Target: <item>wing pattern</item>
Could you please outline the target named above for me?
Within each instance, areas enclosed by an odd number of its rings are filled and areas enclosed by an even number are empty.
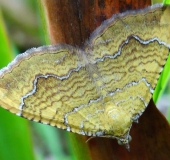
[[[6,67],[0,70],[0,105],[11,112],[31,120],[51,125],[77,133],[91,136],[112,137],[123,140],[127,143],[130,129],[134,120],[136,122],[147,106],[151,98],[158,79],[168,56],[170,45],[170,23],[169,19],[170,15],[170,6],[155,6],[142,10],[129,12],[116,15],[106,21],[98,28],[92,34],[89,40],[82,49],[67,45],[45,46],[31,49],[18,56]]]

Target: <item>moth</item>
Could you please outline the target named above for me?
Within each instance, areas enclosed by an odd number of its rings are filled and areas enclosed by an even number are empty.
[[[0,105],[4,108],[17,115],[27,119],[57,127],[72,132],[84,135],[98,137],[116,138],[119,142],[124,144],[129,148],[130,130],[133,122],[136,122],[148,105],[153,93],[157,82],[165,64],[170,50],[170,6],[155,5],[141,10],[128,11],[124,13],[114,15],[109,19],[103,22],[91,35],[88,41],[80,48],[65,44],[50,45],[37,48],[33,48],[18,56],[6,67],[0,70]]]

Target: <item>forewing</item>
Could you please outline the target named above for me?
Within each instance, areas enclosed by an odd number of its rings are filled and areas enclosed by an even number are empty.
[[[90,128],[94,128],[95,123],[87,122],[87,118],[88,112],[94,113],[95,107],[94,102],[100,101],[100,95],[98,94],[94,84],[89,76],[84,63],[79,61],[80,57],[80,50],[74,48],[68,45],[58,45],[56,46],[46,46],[30,50],[19,56],[12,62],[6,67],[0,71],[0,104],[6,109],[20,116],[22,116],[30,120],[36,121],[44,123],[78,133],[80,132],[83,134],[85,133],[80,131],[80,127],[85,129]],[[92,126],[86,126],[90,124]]]
[[[114,136],[121,136],[128,132],[133,121],[137,121],[140,116],[147,106],[151,98],[158,79],[168,56],[170,45],[170,6],[163,6],[165,7],[156,6],[156,7],[143,10],[137,12],[135,11],[125,13],[121,15],[115,16],[103,23],[92,35],[89,42],[88,48],[85,49],[89,52],[88,57],[93,64],[98,68],[98,73],[100,73],[101,80],[105,91],[105,101],[104,112],[106,117],[105,122],[105,128],[107,128],[105,134],[111,134],[111,130]]]

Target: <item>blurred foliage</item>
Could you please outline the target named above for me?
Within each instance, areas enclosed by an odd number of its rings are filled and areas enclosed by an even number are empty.
[[[0,114],[1,118],[0,125],[0,160],[16,160],[20,159],[27,160],[27,159],[32,160],[36,159],[37,160],[52,159],[50,160],[60,159],[65,160],[69,159],[73,159],[69,146],[69,141],[67,137],[67,133],[59,129],[49,126],[40,124],[33,122],[29,122],[6,111],[0,108]],[[45,44],[45,39],[46,31],[42,29],[46,25],[40,20],[45,18],[43,18],[43,13],[38,13],[42,11],[40,11],[36,0],[0,0],[0,5],[3,15],[5,19],[5,25],[0,11],[0,67],[6,66],[8,62],[12,60],[15,54],[19,52],[23,52],[29,48],[39,46]],[[169,74],[168,66],[163,77],[160,81],[159,87],[163,90],[166,92],[160,94],[170,94],[170,84],[167,78]],[[161,2],[161,0],[154,0],[153,3]],[[162,89],[165,85],[167,83],[168,88]],[[157,95],[161,93],[157,93],[156,98],[154,99],[158,99]],[[31,128],[32,135],[31,136],[30,129]],[[170,116],[170,109],[168,112]],[[167,2],[170,0],[166,0],[166,4]],[[167,65],[170,66],[170,64]]]
[[[34,46],[38,46],[45,42],[41,34],[40,33],[42,30],[41,26],[41,21],[38,13],[37,2],[38,1],[29,0],[31,1],[27,0],[23,1],[24,0],[7,0],[9,1],[4,0],[0,0],[0,5],[3,12],[3,16],[5,17],[5,21],[8,32],[8,33],[10,36],[10,40],[13,42],[15,42],[15,45],[22,51],[26,51],[24,50]]]

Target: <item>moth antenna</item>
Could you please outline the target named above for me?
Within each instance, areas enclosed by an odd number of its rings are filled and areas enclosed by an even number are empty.
[[[86,141],[87,144],[91,139],[96,138],[94,137],[89,137]]]

